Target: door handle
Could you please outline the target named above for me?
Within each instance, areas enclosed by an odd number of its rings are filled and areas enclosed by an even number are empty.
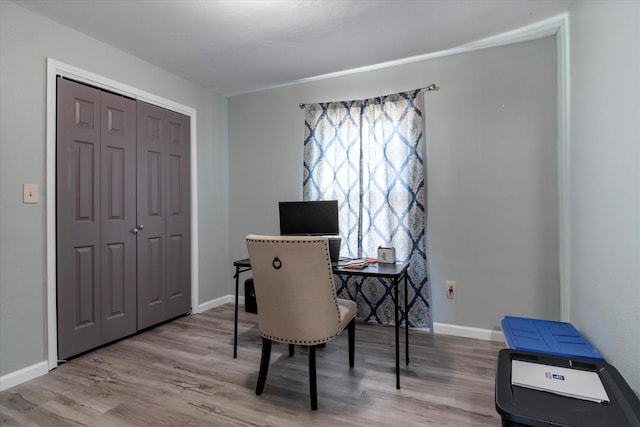
[[[137,234],[139,232],[139,228],[137,226],[135,227],[130,230],[133,234]]]

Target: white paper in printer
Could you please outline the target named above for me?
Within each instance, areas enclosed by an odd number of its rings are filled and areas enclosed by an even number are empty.
[[[554,393],[559,395],[591,401],[599,403],[609,403],[609,398],[597,373],[575,369],[558,367],[550,365],[541,364],[516,360],[512,360],[511,381],[513,385]]]

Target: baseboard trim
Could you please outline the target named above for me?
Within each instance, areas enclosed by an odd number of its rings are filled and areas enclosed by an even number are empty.
[[[46,374],[49,372],[49,365],[47,361],[43,361],[10,373],[0,377],[0,392],[5,390]],[[231,303],[235,301],[235,297],[232,295],[228,295],[214,299],[198,305],[197,310],[193,313],[200,313],[217,307],[227,303]],[[239,304],[244,304],[244,297],[240,295],[239,300]]]
[[[49,372],[47,361],[43,361],[0,377],[0,392],[30,380],[46,374]]]
[[[450,335],[483,340],[488,341],[504,342],[506,343],[503,331],[492,330],[472,327],[471,327],[440,323],[434,322],[434,333]]]
[[[434,322],[433,327],[435,333],[490,341],[502,342],[506,344],[504,333],[501,331],[449,324]],[[227,303],[232,303],[236,300],[234,295],[229,294],[222,297],[200,304],[197,312],[200,313],[217,307]],[[244,296],[238,296],[239,304],[244,305]],[[420,330],[428,331],[428,328],[416,328]]]
[[[506,342],[503,332],[499,331],[463,326],[448,324],[434,322],[434,333],[471,338],[489,341]],[[0,391],[2,391],[43,375],[49,372],[48,361],[43,361],[0,377]],[[197,306],[197,313],[201,313],[225,304],[234,302],[236,298],[232,295],[228,295],[205,302]],[[239,296],[239,304],[244,304],[244,296]]]
[[[201,313],[208,310],[212,309],[227,303],[232,303],[236,300],[234,295],[225,295],[225,296],[214,299],[198,305],[196,313]],[[244,304],[244,296],[239,296],[239,304]]]

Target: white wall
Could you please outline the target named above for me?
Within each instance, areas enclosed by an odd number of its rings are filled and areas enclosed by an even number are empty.
[[[426,93],[426,125],[429,249],[433,291],[433,315],[436,322],[490,329],[500,329],[500,321],[505,314],[559,320],[558,227],[558,204],[556,154],[556,41],[554,36],[539,40],[489,49],[233,97],[229,99],[230,247],[232,258],[246,257],[243,237],[249,233],[278,233],[277,201],[302,198],[303,131],[304,115],[298,104],[303,103],[363,98],[423,87],[433,82],[441,87],[440,91]],[[457,300],[449,301],[444,298],[445,279],[458,281]]]
[[[576,2],[570,14],[571,60],[571,261],[570,302],[572,322],[623,375],[636,391],[640,391],[640,2]]]
[[[0,1],[0,319],[0,377],[43,361],[46,357],[46,331],[45,210],[45,141],[46,61],[48,57],[193,108],[197,109],[199,231],[200,246],[199,295],[201,303],[231,293],[231,267],[226,246],[227,238],[227,130],[226,99],[214,93],[86,36],[26,10],[8,1]],[[36,183],[40,189],[40,204],[22,204],[22,183]]]

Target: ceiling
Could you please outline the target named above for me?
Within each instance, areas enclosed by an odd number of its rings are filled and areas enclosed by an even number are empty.
[[[13,0],[19,5],[158,66],[202,86],[210,88],[227,97],[317,77],[424,55],[453,48],[535,23],[567,11],[573,1],[555,0],[377,0],[104,0]]]

